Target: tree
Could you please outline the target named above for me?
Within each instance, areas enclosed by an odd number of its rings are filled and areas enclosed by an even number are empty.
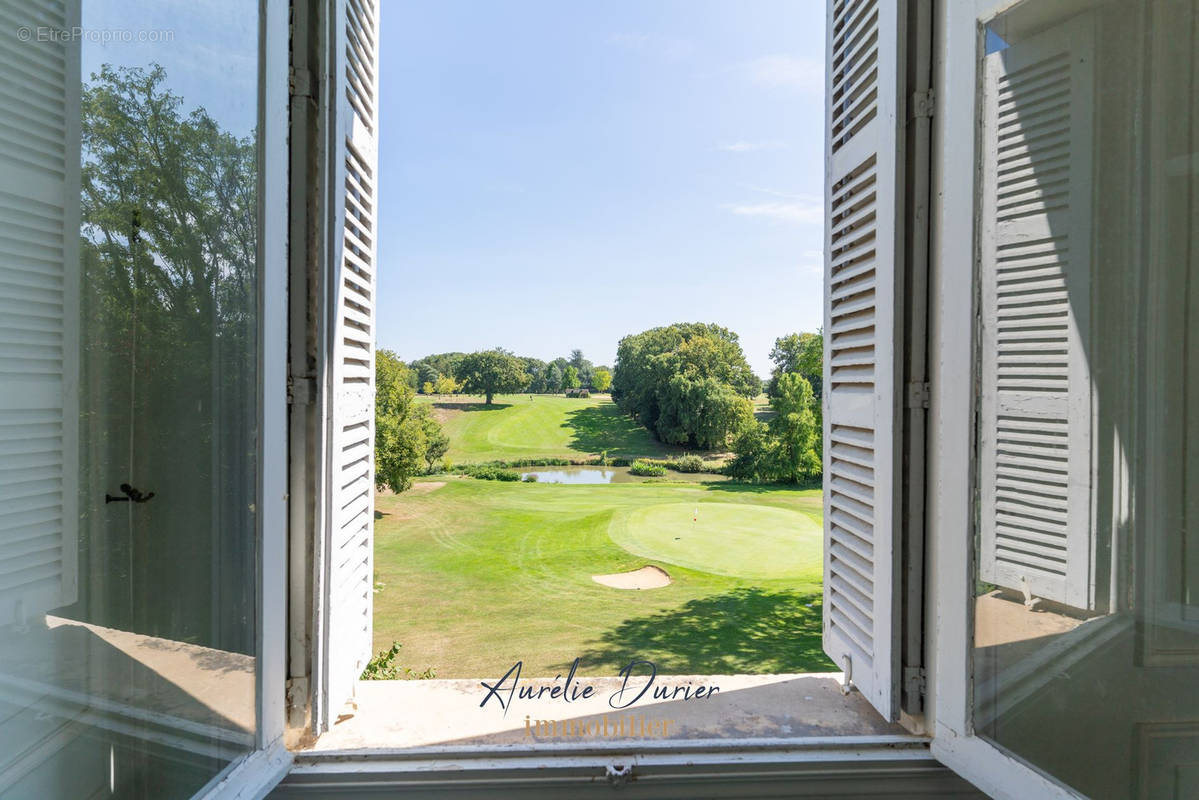
[[[563,375],[562,370],[557,363],[552,363],[548,365],[544,383],[544,391],[548,393],[556,393],[562,390],[563,386]]]
[[[575,389],[580,387],[579,373],[576,367],[572,365],[568,365],[563,373],[562,384],[563,389]]]
[[[821,399],[823,364],[823,336],[822,331],[815,333],[793,333],[776,339],[770,354],[774,366],[766,393],[773,398],[776,393],[779,376],[788,373],[800,374],[808,381],[813,390],[815,400],[819,403]]]
[[[581,386],[590,387],[593,385],[593,372],[594,368],[591,362],[584,357],[580,349],[572,350],[568,361],[569,365],[575,368]],[[566,387],[569,388],[579,388],[577,387]]]
[[[624,337],[619,344],[611,388],[612,396],[619,406],[663,441],[701,447],[722,447],[748,414],[753,414],[749,399],[758,393],[760,386],[744,356],[736,334],[721,326],[699,323],[679,323]]]
[[[427,405],[416,402],[415,394],[408,381],[408,375],[411,371],[392,351],[381,349],[376,352],[376,420],[375,463],[376,485],[399,493],[410,487],[414,476],[420,473],[426,464],[431,440],[436,444],[442,435],[440,426],[431,416]]]
[[[433,383],[429,381],[425,381],[422,386],[421,393],[427,395],[433,394],[435,390],[435,387]]]
[[[437,381],[434,388],[437,394],[455,394],[458,389],[458,383],[452,377],[446,376],[440,376]]]
[[[604,392],[608,391],[612,383],[612,374],[610,370],[605,367],[596,367],[593,372],[592,386],[598,392]]]
[[[543,393],[547,391],[545,386],[547,366],[544,361],[530,357],[523,358],[525,372],[529,375],[529,380],[528,385],[524,389],[530,393]]]
[[[419,363],[416,368],[418,373],[418,381],[422,387],[422,394],[431,394],[433,390],[423,388],[427,386],[434,386],[441,374],[437,369],[427,362]]]
[[[459,365],[460,377],[463,382],[463,388],[468,393],[485,395],[486,405],[492,405],[494,394],[518,392],[528,383],[529,377],[524,371],[522,361],[511,353],[498,348],[497,349],[472,353],[464,357]]]
[[[763,481],[772,480],[773,464],[772,442],[765,424],[752,420],[734,434],[731,447],[734,457],[726,464],[725,471],[730,476],[745,481]]]
[[[431,415],[425,414],[421,420],[425,442],[424,458],[427,466],[427,472],[433,472],[436,462],[445,456],[449,449],[450,439],[437,421],[433,419]]]
[[[817,414],[813,411],[814,393],[807,379],[798,373],[790,372],[779,375],[772,406],[775,412],[768,425],[770,434],[776,441],[774,479],[786,482],[798,482],[820,475],[822,470],[820,446],[821,438]]]

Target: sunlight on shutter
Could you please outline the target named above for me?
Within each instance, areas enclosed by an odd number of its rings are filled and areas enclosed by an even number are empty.
[[[335,167],[335,186],[341,231],[334,297],[334,336],[331,355],[334,393],[330,480],[331,514],[329,581],[328,701],[331,716],[354,693],[354,684],[370,657],[372,648],[374,487],[374,370],[377,160],[377,8],[373,0],[346,0],[344,38],[344,100],[335,111],[343,138],[343,158]]]
[[[982,276],[982,402],[980,407],[981,521],[980,577],[983,581],[1080,608],[1093,607],[1091,496],[1091,383],[1085,346],[1090,302],[1090,200],[1093,34],[1089,16],[1082,16],[986,57],[982,139],[983,177],[980,248]]]
[[[824,649],[870,702],[889,720],[898,716],[898,562],[899,518],[898,477],[899,395],[896,379],[902,342],[900,306],[902,191],[903,27],[896,4],[857,0],[830,3],[826,177],[826,356]]]

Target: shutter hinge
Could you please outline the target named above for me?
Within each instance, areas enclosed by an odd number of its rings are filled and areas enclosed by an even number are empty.
[[[910,111],[910,117],[914,119],[923,118],[931,118],[934,113],[934,93],[931,88],[926,90],[913,92],[911,96]]]
[[[308,70],[304,69],[298,69],[294,66],[289,68],[289,91],[292,96],[303,97],[311,97],[310,75]]]
[[[913,382],[907,384],[906,407],[928,409],[930,406],[930,386],[929,382]]]
[[[309,378],[289,376],[287,382],[287,401],[289,405],[300,405],[305,406],[313,404],[315,397],[315,379]]]
[[[925,697],[927,686],[927,675],[925,667],[904,667],[903,672],[903,679],[904,691],[908,698],[919,697],[922,702]]]

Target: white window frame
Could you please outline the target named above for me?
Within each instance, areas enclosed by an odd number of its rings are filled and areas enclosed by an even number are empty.
[[[294,757],[284,744],[287,628],[288,436],[287,410],[288,296],[288,240],[289,218],[288,167],[290,14],[288,0],[259,0],[259,76],[258,153],[259,177],[258,350],[257,354],[258,396],[257,496],[256,707],[255,750],[230,764],[195,796],[207,800],[265,797],[289,771]]]
[[[975,572],[973,490],[976,473],[975,416],[975,317],[978,300],[978,273],[976,267],[978,76],[982,57],[983,25],[1022,0],[940,0],[935,16],[934,71],[938,105],[933,120],[933,194],[930,278],[930,420],[928,454],[927,553],[928,595],[926,629],[929,641],[931,686],[928,709],[935,719],[931,748],[934,756],[980,789],[997,798],[1083,798],[1081,794],[1050,777],[1021,758],[974,733],[972,664],[974,576]]]

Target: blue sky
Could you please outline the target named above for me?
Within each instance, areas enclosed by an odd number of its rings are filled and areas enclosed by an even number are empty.
[[[548,360],[577,347],[596,363],[612,363],[620,336],[674,321],[718,322],[739,333],[751,366],[764,375],[773,338],[791,331],[814,330],[821,324],[821,249],[824,3],[790,0],[609,0],[602,2],[523,0],[390,0],[382,6],[379,280],[379,344],[410,360],[434,352],[502,347]]]

